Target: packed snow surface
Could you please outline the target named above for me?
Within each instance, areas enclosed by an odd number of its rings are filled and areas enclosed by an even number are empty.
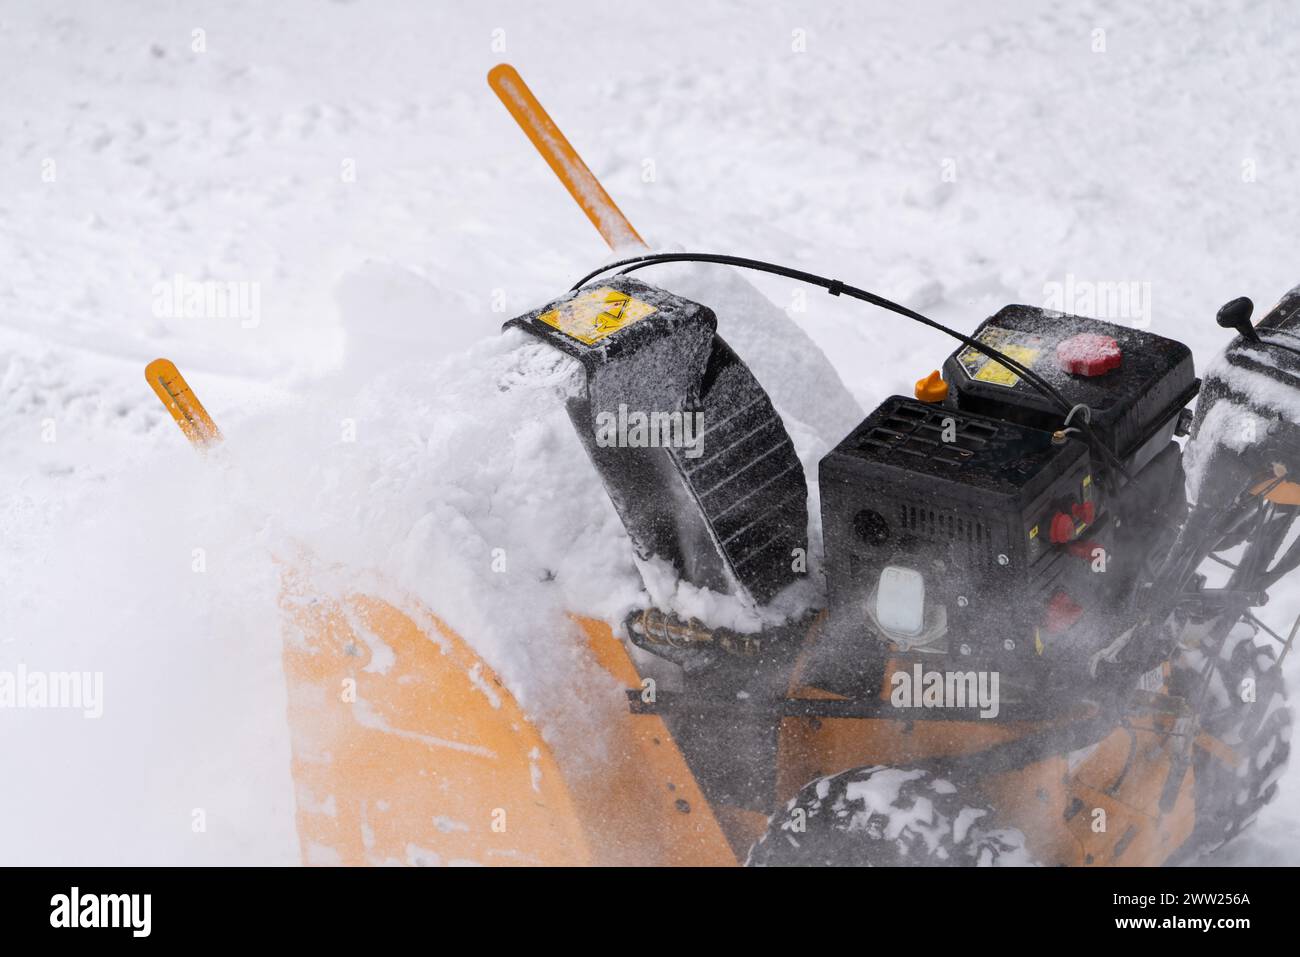
[[[742,4],[733,0],[645,5],[316,2],[181,4],[0,1],[0,49],[8,88],[0,112],[0,668],[103,674],[102,717],[59,708],[0,709],[7,772],[0,794],[0,863],[297,863],[280,652],[279,559],[305,547],[349,586],[418,597],[467,638],[562,749],[582,747],[614,691],[585,665],[567,610],[615,620],[644,597],[631,547],[562,410],[573,367],[500,324],[556,296],[609,254],[489,90],[486,70],[512,61],[642,235],[658,248],[727,252],[783,262],[865,286],[967,331],[1006,302],[1084,311],[1187,341],[1202,369],[1226,340],[1212,320],[1219,303],[1247,293],[1264,307],[1300,278],[1294,250],[1300,134],[1291,101],[1300,73],[1300,11],[1278,1],[1054,5],[1012,2]],[[776,279],[680,265],[638,274],[716,309],[721,331],[774,397],[808,472],[816,519],[815,463],[868,409],[939,366],[951,342],[898,318]],[[227,442],[204,458],[189,449],[142,379],[143,364],[162,354],[175,360],[222,427]],[[1227,862],[1300,863],[1300,772],[1293,769],[1251,835],[1220,855]],[[648,569],[659,599],[714,621],[755,628],[754,612]],[[1275,595],[1266,620],[1283,631],[1300,609],[1294,590]]]

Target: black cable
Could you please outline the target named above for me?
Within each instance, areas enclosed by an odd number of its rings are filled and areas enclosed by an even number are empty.
[[[622,275],[656,264],[676,262],[699,262],[734,266],[777,275],[826,289],[830,295],[844,295],[896,313],[949,336],[976,350],[1020,375],[1031,385],[1058,405],[1067,417],[1075,407],[1057,390],[1032,370],[993,347],[979,341],[886,298],[843,282],[789,267],[748,258],[708,253],[663,253],[638,256],[610,263],[589,273],[572,286],[574,292],[596,277],[620,267]],[[1095,449],[1110,466],[1127,481],[1133,480],[1117,455],[1102,442],[1086,420],[1082,425],[1075,426],[1091,448]]]

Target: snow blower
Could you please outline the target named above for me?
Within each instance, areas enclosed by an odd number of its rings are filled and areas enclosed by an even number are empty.
[[[1300,286],[1252,326],[1249,300],[1233,300],[1218,315],[1238,335],[1201,383],[1185,345],[1147,331],[1021,305],[1006,306],[967,336],[882,297],[840,281],[756,260],[720,254],[634,252],[643,243],[512,67],[500,65],[488,75],[492,87],[619,258],[586,276],[554,301],[506,323],[580,362],[582,385],[567,401],[568,414],[639,556],[670,564],[684,582],[769,608],[793,592],[824,594],[824,601],[752,633],[716,627],[648,606],[615,628],[579,617],[592,659],[628,689],[626,714],[607,731],[609,758],[600,769],[563,767],[487,665],[455,634],[417,602],[319,594],[308,554],[283,556],[286,676],[302,856],[306,863],[696,864],[1151,865],[1188,859],[1235,836],[1276,793],[1292,727],[1280,670],[1300,623],[1284,638],[1255,617],[1272,587],[1300,563],[1293,525],[1299,505]],[[718,336],[714,310],[630,275],[669,262],[699,262],[770,273],[870,304],[952,336],[958,347],[907,396],[888,397],[819,462],[823,584],[809,579],[807,481],[781,417],[743,359]],[[215,426],[170,362],[157,360],[146,375],[188,436],[201,447],[220,440]],[[628,646],[669,663],[680,679],[672,692],[641,675]],[[368,635],[377,635],[396,657],[388,671],[366,670]]]

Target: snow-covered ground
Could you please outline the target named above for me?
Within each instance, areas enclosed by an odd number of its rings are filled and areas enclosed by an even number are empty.
[[[545,724],[559,729],[581,707],[562,687],[575,642],[562,609],[615,617],[638,597],[631,553],[552,394],[560,374],[524,377],[521,354],[496,334],[502,321],[554,296],[606,256],[603,245],[485,86],[488,67],[514,62],[641,233],[654,244],[779,260],[869,287],[968,331],[1005,302],[1047,304],[1108,318],[1105,288],[1131,290],[1120,317],[1190,343],[1202,368],[1226,340],[1212,319],[1219,304],[1244,293],[1264,308],[1300,278],[1293,233],[1300,216],[1300,126],[1291,121],[1300,73],[1300,11],[1283,1],[1039,4],[1026,0],[778,3],[660,0],[652,4],[284,2],[0,2],[0,369],[0,669],[103,672],[103,717],[54,710],[0,710],[0,863],[296,863],[273,554],[293,543],[418,595],[471,639]],[[757,303],[725,279],[676,270],[659,279],[718,308],[723,330],[776,398],[809,465],[853,415],[849,394],[865,409],[939,365],[950,343],[882,313],[761,278]],[[178,362],[230,439],[211,463],[188,450],[143,380],[142,365],[161,354]],[[1229,863],[1300,863],[1300,769],[1293,767],[1257,829],[1219,857]],[[161,283],[239,282],[242,308],[227,316],[168,303]],[[1300,611],[1294,590],[1265,609],[1280,630]],[[490,571],[494,549],[505,549],[507,572]]]

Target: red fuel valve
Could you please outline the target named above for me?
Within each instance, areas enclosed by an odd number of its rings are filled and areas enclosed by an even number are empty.
[[[1075,523],[1071,515],[1064,512],[1057,512],[1051,519],[1049,530],[1049,537],[1052,544],[1062,544],[1070,542],[1073,538],[1075,533]]]
[[[1058,365],[1069,374],[1088,376],[1099,376],[1119,367],[1122,361],[1122,353],[1118,342],[1112,337],[1090,333],[1081,333],[1061,341],[1057,346]]]

